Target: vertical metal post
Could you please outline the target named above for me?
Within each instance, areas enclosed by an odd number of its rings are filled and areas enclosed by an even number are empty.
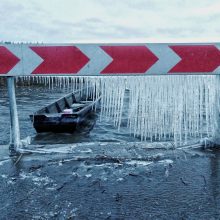
[[[17,109],[16,101],[15,88],[15,78],[10,76],[11,77],[7,77],[7,83],[9,100],[10,114],[10,130],[11,138],[9,148],[11,154],[17,154],[19,146],[21,145],[20,138],[20,133],[18,116]]]
[[[216,110],[215,108],[216,112],[215,111],[216,115],[215,130],[215,131],[213,139],[211,141],[214,146],[220,146],[220,107],[219,109],[220,105],[220,97],[217,95],[219,95],[219,91],[216,92],[216,98],[215,96],[216,102]],[[215,77],[216,77],[217,82],[219,85],[220,87],[220,75],[216,75]]]

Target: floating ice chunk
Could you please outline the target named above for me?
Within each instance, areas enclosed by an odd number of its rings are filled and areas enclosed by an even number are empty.
[[[167,159],[159,161],[158,160],[159,163],[168,164],[173,164],[173,160]]]
[[[153,163],[154,162],[144,161],[136,160],[133,160],[126,162],[127,164],[132,165],[146,166],[147,166]]]
[[[7,178],[7,175],[3,174],[0,176],[5,179]]]
[[[93,175],[89,174],[84,175],[88,178],[93,177],[91,176]]]

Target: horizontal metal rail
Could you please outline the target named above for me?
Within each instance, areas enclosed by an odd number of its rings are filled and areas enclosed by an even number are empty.
[[[56,75],[81,76],[92,76],[121,75],[125,76],[140,75],[193,75],[195,74],[210,75],[220,74],[220,43],[186,44],[159,43],[133,44],[18,44],[2,43],[0,46],[0,76],[24,76],[37,75],[52,76]]]

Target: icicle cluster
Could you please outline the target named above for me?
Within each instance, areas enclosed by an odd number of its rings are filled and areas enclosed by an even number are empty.
[[[58,76],[20,76],[16,78],[16,81],[17,85],[27,86],[36,85],[41,85],[46,86],[50,89],[62,90],[63,93],[77,91],[77,90],[82,91],[85,87],[86,89],[86,95],[94,98],[95,100],[100,94],[100,92],[99,87],[100,87],[98,78],[94,77],[90,78],[91,77],[78,77]]]
[[[109,80],[105,80],[101,83],[102,93],[102,115],[113,118],[114,125],[120,127],[123,112],[127,114],[127,125],[134,136],[140,137],[141,140],[174,140],[175,145],[186,143],[192,137],[197,137],[201,138],[205,136],[213,136],[216,128],[216,123],[217,111],[219,104],[217,97],[219,97],[219,83],[216,79],[216,76],[148,76],[140,76],[136,77],[131,77],[123,78],[113,77]],[[127,106],[124,99],[127,90],[129,100]]]
[[[45,77],[41,76],[35,77],[24,77],[17,80],[35,83],[39,83],[47,85],[51,88],[70,88],[73,90],[81,89],[86,86],[87,88],[92,86],[92,92],[95,99],[101,92],[101,108],[100,119],[109,118],[118,129],[123,125],[125,120],[131,134],[143,140],[174,140],[175,145],[186,143],[192,137],[196,137],[201,138],[207,136],[213,136],[216,128],[216,117],[218,116],[219,102],[217,98],[219,95],[219,76],[195,76],[139,76],[119,77],[115,76],[103,77]]]

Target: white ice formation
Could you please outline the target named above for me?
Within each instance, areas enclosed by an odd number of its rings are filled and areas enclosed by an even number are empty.
[[[92,85],[95,92],[94,98],[100,92],[102,97],[100,119],[108,118],[119,130],[121,126],[127,126],[131,134],[143,141],[150,140],[152,141],[173,140],[176,145],[185,144],[192,138],[212,137],[215,133],[219,111],[219,76],[206,76],[194,75],[188,76],[184,75],[180,76],[169,76],[120,76],[86,77],[32,77],[24,77],[22,80],[30,81],[47,84],[51,88],[70,88],[74,90],[79,89],[86,85],[87,87]]]

